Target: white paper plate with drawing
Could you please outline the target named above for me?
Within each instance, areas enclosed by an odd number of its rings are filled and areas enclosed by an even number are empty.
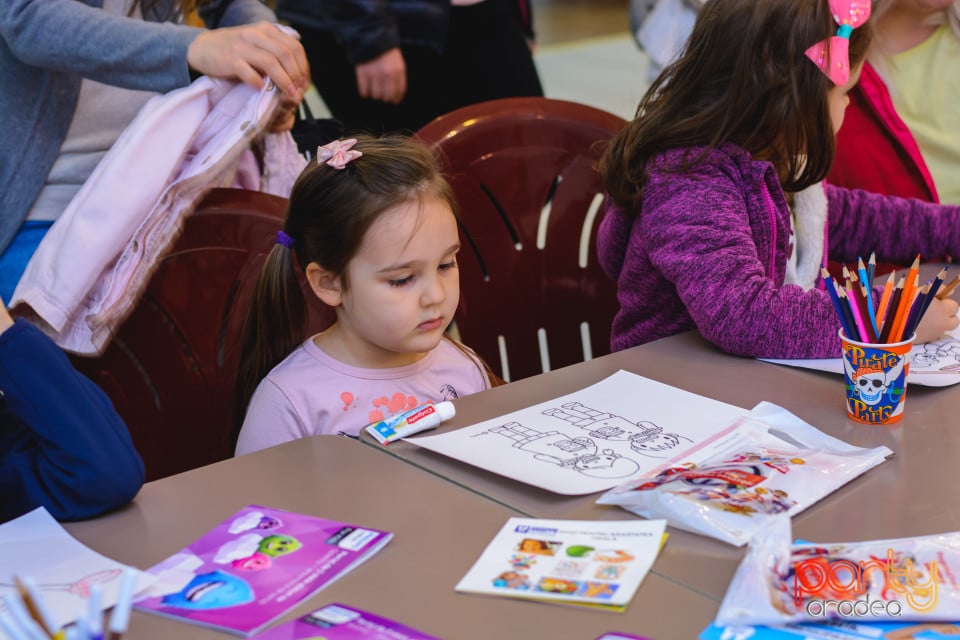
[[[704,442],[749,410],[687,392],[622,370],[582,390],[496,418],[439,435],[407,439],[411,443],[525,483],[564,495],[583,495],[612,488],[632,476],[658,468]]]

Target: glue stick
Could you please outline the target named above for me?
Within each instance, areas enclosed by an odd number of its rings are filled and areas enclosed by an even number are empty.
[[[387,444],[393,441],[439,426],[439,424],[455,415],[454,405],[449,401],[444,401],[436,404],[424,404],[408,411],[367,426],[366,431],[382,444]]]

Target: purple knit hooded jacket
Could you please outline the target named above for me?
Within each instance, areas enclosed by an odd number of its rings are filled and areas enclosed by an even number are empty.
[[[598,230],[598,256],[604,271],[616,281],[620,308],[612,325],[611,348],[620,350],[693,329],[728,353],[752,357],[787,358],[822,358],[839,356],[838,320],[826,291],[784,284],[790,229],[790,211],[772,163],[754,160],[737,145],[727,144],[708,152],[703,161],[682,173],[675,170],[685,157],[685,149],[667,151],[653,162],[637,216],[615,207],[608,208]],[[827,223],[829,259],[851,264],[875,251],[879,260],[908,265],[918,253],[924,256],[960,255],[960,207],[938,205],[825,185],[828,206]],[[695,158],[703,149],[690,149]]]

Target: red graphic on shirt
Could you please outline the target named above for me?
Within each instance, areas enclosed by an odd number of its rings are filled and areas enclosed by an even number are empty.
[[[369,412],[369,423],[383,421],[386,415],[391,415],[407,411],[418,406],[417,398],[411,395],[409,396],[401,392],[396,392],[388,399],[385,395],[371,401],[375,408]],[[388,410],[385,415],[383,409]]]
[[[344,403],[343,410],[346,411],[349,409],[354,400],[354,397],[352,393],[348,391],[345,391],[340,394],[341,401]]]

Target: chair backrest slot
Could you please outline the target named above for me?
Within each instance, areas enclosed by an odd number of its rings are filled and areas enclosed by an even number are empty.
[[[462,220],[458,220],[458,225],[473,253],[477,261],[482,277],[485,282],[489,281],[490,275],[485,262],[481,254],[480,249],[473,235],[468,227],[464,224]]]
[[[587,211],[581,228],[578,257],[578,263],[581,269],[587,269],[589,262],[589,255],[591,247],[591,239],[593,235],[594,226],[600,207],[604,200],[604,195],[601,193],[596,193],[593,198]]]
[[[501,378],[506,382],[511,382],[509,362],[505,337],[502,335],[497,335],[497,341],[501,370]]]
[[[580,329],[581,343],[583,354],[583,361],[590,361],[593,357],[592,343],[590,333],[590,326],[588,322],[585,321],[580,323]]]
[[[508,215],[505,209],[489,187],[485,184],[481,183],[480,187],[484,193],[488,198],[498,213],[503,224],[510,236],[514,245],[518,251],[522,249],[522,245],[519,234],[515,226]]]
[[[505,380],[517,380],[608,353],[611,322],[618,308],[615,283],[604,274],[596,258],[596,234],[603,211],[603,186],[595,168],[606,141],[627,123],[620,117],[582,104],[545,98],[509,98],[470,105],[441,116],[416,132],[444,161],[444,170],[458,199],[465,246],[471,246],[460,262],[461,301],[456,318],[462,341],[473,349]]]
[[[536,248],[539,250],[543,250],[546,245],[546,241],[549,222],[552,205],[549,200],[542,208],[539,216],[537,228],[536,243]]]
[[[537,331],[537,338],[540,356],[541,371],[545,373],[551,371],[550,362],[550,355],[546,329],[540,327]]]

